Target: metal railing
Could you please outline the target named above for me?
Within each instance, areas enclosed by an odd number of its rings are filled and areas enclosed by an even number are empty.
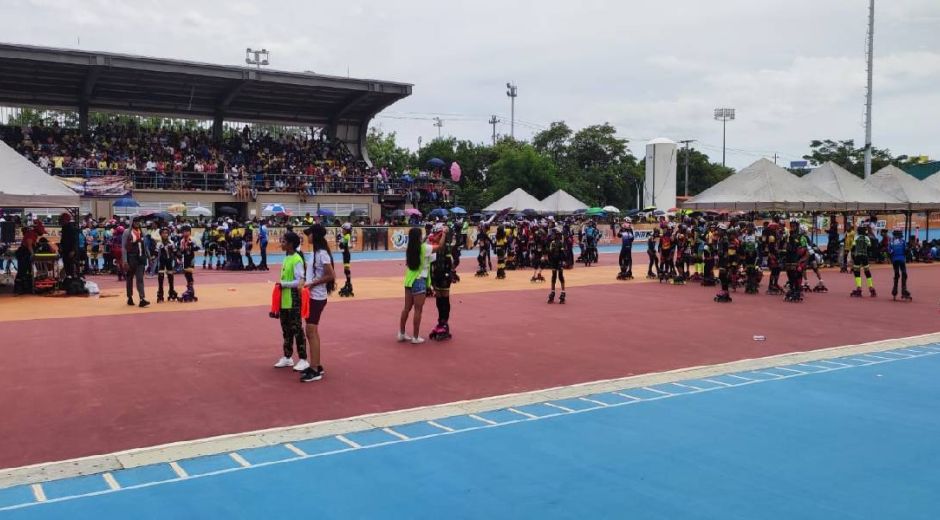
[[[165,172],[121,169],[113,170],[102,170],[90,168],[50,168],[46,170],[51,175],[65,177],[81,177],[89,180],[107,176],[122,177],[131,183],[131,188],[138,190],[145,189],[191,191],[212,191],[237,193],[241,190],[253,190],[259,192],[300,193],[311,196],[319,194],[366,194],[405,195],[416,190],[438,191],[445,198],[453,188],[450,179],[418,176],[409,182],[399,178],[384,179],[377,176],[356,175],[348,176],[293,174],[248,174],[204,172]]]

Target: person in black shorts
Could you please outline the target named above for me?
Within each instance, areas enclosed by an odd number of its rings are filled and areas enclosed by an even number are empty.
[[[430,263],[430,277],[438,311],[438,323],[430,333],[429,338],[438,341],[452,338],[449,328],[449,321],[451,306],[449,294],[451,285],[453,281],[453,261],[452,257],[453,251],[449,245],[452,239],[451,234],[443,224],[436,224],[433,230],[433,234],[428,238],[428,243],[441,245],[437,250],[435,260]]]
[[[326,306],[328,297],[335,289],[335,272],[333,258],[326,239],[326,228],[319,224],[315,224],[304,230],[304,234],[308,236],[311,244],[312,254],[310,259],[306,264],[306,273],[304,286],[310,291],[309,311],[306,320],[306,336],[308,344],[308,352],[309,366],[304,368],[300,382],[310,382],[322,379],[325,372],[321,363],[320,346],[320,340],[318,328],[322,313]]]
[[[548,303],[554,303],[556,283],[556,279],[560,282],[561,288],[561,292],[559,296],[559,303],[564,304],[566,300],[564,273],[564,268],[566,257],[565,245],[562,239],[563,235],[562,229],[555,229],[547,249],[547,257],[549,266],[552,271],[551,280],[551,291],[548,299]]]

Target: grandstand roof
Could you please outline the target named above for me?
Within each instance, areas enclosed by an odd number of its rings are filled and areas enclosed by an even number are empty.
[[[62,49],[0,43],[0,104],[52,108],[76,109],[84,104],[92,111],[124,112],[210,119],[219,114],[232,121],[258,121],[318,125],[343,123],[354,124],[366,122],[382,109],[412,94],[412,85],[402,83],[253,68],[241,66],[220,65],[91,51]]]

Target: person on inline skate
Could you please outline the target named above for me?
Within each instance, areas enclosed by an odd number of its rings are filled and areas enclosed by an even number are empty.
[[[742,237],[742,246],[744,258],[745,274],[745,294],[757,294],[759,291],[759,286],[761,274],[758,262],[758,240],[754,224],[749,222]]]
[[[351,249],[352,227],[351,223],[347,222],[342,225],[340,233],[337,236],[337,243],[342,255],[343,266],[345,278],[345,285],[337,293],[342,297],[354,297],[353,287],[351,281]]]
[[[490,240],[488,234],[488,230],[485,225],[481,224],[478,230],[475,245],[479,247],[478,259],[478,269],[474,276],[481,277],[488,276],[487,264],[489,256],[490,246]]]
[[[624,217],[622,226],[619,231],[621,242],[621,248],[619,258],[620,271],[616,278],[619,280],[626,280],[633,279],[632,270],[632,248],[635,236],[630,217]]]
[[[177,257],[176,245],[170,239],[169,229],[165,227],[160,229],[160,239],[156,245],[156,256],[158,279],[157,303],[164,303],[164,278],[168,283],[168,297],[169,301],[176,301],[178,296],[174,288],[174,276]]]
[[[657,228],[650,232],[647,239],[647,254],[649,259],[648,268],[647,279],[654,279],[658,277],[659,262],[657,255],[657,249],[660,236],[660,230]],[[653,271],[655,267],[656,272]]]
[[[200,248],[192,238],[190,225],[185,224],[180,228],[181,234],[179,248],[179,253],[182,259],[182,269],[184,277],[186,281],[186,289],[179,299],[182,302],[193,302],[198,301],[194,289],[194,270],[195,254]]]
[[[723,303],[732,301],[729,290],[730,285],[731,249],[729,238],[727,235],[727,229],[726,224],[722,223],[717,226],[716,243],[716,254],[718,262],[719,274],[719,279],[721,286],[720,292],[715,297],[713,301]]]
[[[506,233],[505,228],[502,224],[497,226],[497,228],[494,242],[497,259],[497,279],[505,279],[506,261],[507,253],[508,239]]]
[[[862,297],[862,281],[861,274],[864,270],[871,298],[877,296],[874,286],[869,264],[869,255],[872,245],[872,241],[868,231],[868,224],[863,222],[859,225],[857,234],[854,240],[853,249],[853,271],[856,287],[851,294],[852,297]]]
[[[563,240],[563,232],[560,228],[554,230],[548,247],[547,258],[549,266],[552,271],[551,280],[551,291],[548,300],[549,304],[554,303],[556,284],[556,278],[559,283],[560,281],[561,291],[558,302],[560,304],[565,304],[566,298],[564,272],[565,252],[565,248]]]
[[[784,301],[793,302],[799,302],[803,300],[802,294],[803,286],[803,273],[809,257],[808,240],[802,232],[798,221],[794,218],[790,223],[790,228],[784,246],[784,265],[787,273],[788,283],[788,288]]]
[[[585,249],[584,254],[584,261],[586,266],[589,266],[594,263],[598,263],[598,254],[597,245],[600,237],[600,233],[596,226],[595,220],[590,220],[584,232]]]
[[[430,340],[440,341],[452,338],[449,327],[449,320],[451,305],[449,294],[453,279],[452,272],[453,267],[452,248],[445,246],[451,242],[451,234],[445,226],[438,224],[432,230],[432,234],[428,239],[428,244],[439,245],[436,251],[435,258],[430,265],[430,278],[434,293],[436,306],[438,311],[438,322],[429,335]]]
[[[901,280],[901,299],[905,301],[911,301],[912,297],[907,287],[907,283],[908,277],[906,265],[907,258],[909,251],[908,243],[904,240],[902,230],[896,228],[893,232],[893,237],[888,247],[894,273],[892,295],[893,299],[896,300],[898,292],[898,281]]]

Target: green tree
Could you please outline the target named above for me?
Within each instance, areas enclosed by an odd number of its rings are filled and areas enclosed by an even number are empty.
[[[571,128],[563,121],[552,122],[549,128],[536,134],[533,137],[532,144],[537,151],[551,157],[553,161],[557,164],[563,160],[567,154],[570,140],[573,134]]]
[[[549,195],[558,189],[558,184],[555,165],[550,158],[538,153],[531,145],[514,145],[500,147],[499,152],[499,159],[494,162],[487,173],[486,179],[489,186],[485,199],[486,202],[491,202],[520,187],[535,197],[541,199]]]
[[[689,148],[689,195],[694,196],[723,180],[734,173],[733,169],[711,161],[705,153]],[[684,185],[686,152],[684,148],[679,153],[677,160],[678,165],[677,172],[677,194],[684,194]]]
[[[397,145],[395,132],[384,133],[383,131],[375,127],[371,127],[367,135],[367,151],[372,162],[377,167],[388,167],[391,171],[400,172],[414,163],[414,155],[408,150]]]
[[[815,167],[826,162],[831,161],[860,177],[864,177],[864,147],[856,148],[853,139],[839,141],[827,139],[825,140],[814,140],[810,142],[810,153],[802,157],[807,160]],[[894,159],[888,149],[880,149],[872,147],[872,171],[874,172],[892,163]]]

